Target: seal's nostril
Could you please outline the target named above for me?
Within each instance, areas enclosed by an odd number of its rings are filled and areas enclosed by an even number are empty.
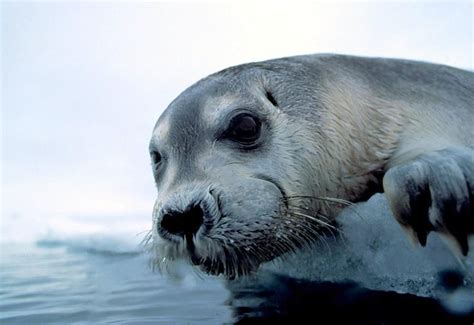
[[[163,215],[162,219],[160,224],[162,228],[170,233],[181,236],[185,237],[190,235],[194,235],[199,229],[203,223],[204,213],[202,209],[199,205],[191,207],[182,212],[175,211],[171,211]]]

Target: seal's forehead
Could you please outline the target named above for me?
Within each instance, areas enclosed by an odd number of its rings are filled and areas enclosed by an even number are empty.
[[[196,90],[191,88],[182,93],[170,104],[159,118],[154,129],[151,144],[161,144],[176,135],[176,129],[191,129],[199,125],[200,117],[200,108],[202,100]]]
[[[221,83],[212,83],[200,87],[196,87],[185,91],[172,102],[159,119],[154,129],[151,144],[176,143],[180,141],[185,137],[189,139],[191,137],[197,138],[202,134],[218,126],[226,114],[237,107],[244,107],[251,104],[246,102],[249,96],[242,96],[241,92],[232,87]]]
[[[202,109],[202,113],[203,123],[209,126],[216,125],[229,110],[235,109],[236,106],[244,106],[243,101],[237,94],[233,93],[226,93],[219,96],[214,97],[210,97],[205,100]]]

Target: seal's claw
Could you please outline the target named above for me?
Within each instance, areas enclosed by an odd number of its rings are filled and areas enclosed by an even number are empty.
[[[408,163],[390,168],[385,175],[383,180],[384,190],[392,211],[399,223],[406,229],[411,229],[421,246],[425,246],[429,232],[436,231],[441,233],[452,239],[463,255],[467,255],[469,250],[468,238],[474,231],[474,150],[467,148],[449,148],[442,150],[420,155],[414,160]]]

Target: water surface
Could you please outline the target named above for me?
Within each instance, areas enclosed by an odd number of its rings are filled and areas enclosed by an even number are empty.
[[[41,242],[37,244],[2,244],[1,253],[0,282],[0,324],[7,324],[81,324],[102,323],[125,324],[187,324],[221,324],[229,321],[231,317],[230,309],[226,302],[229,293],[218,279],[201,279],[191,276],[177,282],[153,272],[149,266],[147,256],[139,253],[120,253],[86,250],[48,242]]]

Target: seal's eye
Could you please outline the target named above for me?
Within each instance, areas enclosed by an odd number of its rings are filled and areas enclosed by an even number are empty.
[[[156,170],[159,166],[161,162],[162,158],[162,157],[159,152],[155,151],[153,151],[150,153],[153,166],[154,169]]]
[[[239,143],[247,145],[252,144],[259,138],[261,129],[261,121],[257,118],[247,113],[242,113],[235,116],[231,121],[228,129],[226,133],[226,137],[231,140]]]

